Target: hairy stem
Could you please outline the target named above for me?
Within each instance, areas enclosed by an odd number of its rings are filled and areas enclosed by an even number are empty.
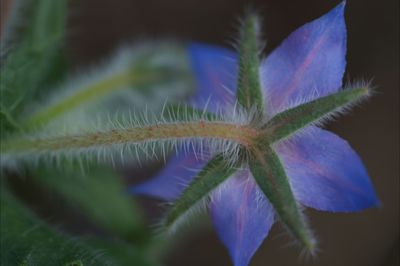
[[[2,143],[1,150],[1,154],[27,154],[48,152],[77,151],[82,151],[93,148],[124,144],[136,144],[159,141],[200,138],[226,140],[234,142],[247,147],[251,145],[252,141],[256,138],[258,134],[257,130],[245,125],[239,125],[222,122],[214,122],[201,120],[199,121],[150,125],[142,127],[137,127],[122,129],[114,129],[107,131],[96,132],[78,135],[64,136],[48,138],[28,139],[15,139]]]

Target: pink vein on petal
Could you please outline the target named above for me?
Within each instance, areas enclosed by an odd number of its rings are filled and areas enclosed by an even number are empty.
[[[246,181],[244,189],[244,196],[241,203],[239,210],[237,214],[237,221],[239,234],[239,238],[237,242],[237,250],[241,250],[241,246],[243,238],[243,219],[245,218],[246,214],[246,209],[247,203],[246,205],[249,196],[249,192],[250,190],[248,184],[249,184],[248,181]]]
[[[303,77],[304,72],[305,72],[312,62],[315,56],[319,51],[322,45],[326,39],[326,37],[320,39],[317,43],[311,50],[306,57],[304,61],[297,69],[293,77],[292,81],[288,87],[285,91],[285,97],[282,97],[282,99],[287,99],[288,95],[292,93],[298,86],[298,85]],[[307,38],[307,37],[308,36],[304,37]]]
[[[296,161],[303,165],[308,167],[309,169],[313,169],[314,172],[336,184],[342,187],[345,187],[353,191],[362,194],[366,193],[362,189],[356,186],[341,176],[337,175],[336,173],[329,169],[324,168],[319,164],[315,162],[300,156],[301,152],[294,152],[295,147],[287,148],[285,147],[284,149],[280,149],[280,153],[285,155],[288,160],[293,162]],[[289,178],[290,180],[290,175]]]

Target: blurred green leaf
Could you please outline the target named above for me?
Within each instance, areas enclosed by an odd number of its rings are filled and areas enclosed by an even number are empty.
[[[1,210],[0,243],[1,259],[0,261],[2,266],[14,265],[29,266],[39,265],[44,266],[63,265],[67,266],[110,265],[131,265],[150,266],[159,265],[153,262],[154,257],[150,256],[145,249],[135,247],[125,242],[114,239],[108,239],[106,240],[95,237],[72,237],[57,231],[38,219],[20,203],[16,198],[3,188],[1,192]]]
[[[2,189],[1,194],[1,225],[0,229],[1,257],[1,265],[5,266],[8,265],[42,265],[40,266],[67,265],[78,261],[83,265],[110,265],[111,261],[106,257],[100,249],[95,249],[84,243],[77,238],[71,238],[48,227],[47,225],[36,218],[28,211],[8,192]]]
[[[64,197],[69,202],[80,209],[98,225],[118,236],[131,242],[137,244],[143,244],[147,242],[149,237],[146,232],[140,213],[132,198],[127,194],[119,176],[113,171],[104,167],[97,168],[91,167],[85,170],[86,174],[79,169],[63,166],[63,170],[43,169],[35,173],[41,182]]]
[[[176,43],[170,42],[158,42],[156,43],[146,43],[122,47],[118,49],[106,60],[102,63],[80,71],[54,88],[55,94],[42,99],[41,103],[31,107],[29,113],[25,113],[23,124],[24,128],[31,129],[42,128],[52,123],[54,129],[61,125],[76,128],[79,123],[86,125],[93,122],[93,117],[109,117],[109,115],[117,112],[128,117],[130,111],[143,111],[144,108],[156,112],[161,109],[166,100],[178,102],[189,94],[192,83],[190,69],[184,47]]]
[[[36,97],[41,87],[47,85],[48,81],[55,78],[51,77],[59,71],[63,61],[61,42],[64,36],[65,28],[65,8],[66,4],[64,0],[20,0],[14,7],[21,10],[14,11],[9,23],[7,23],[5,39],[1,44],[1,53],[4,58],[1,68],[0,75],[1,80],[0,87],[0,109],[1,129],[8,130],[16,128],[15,121],[23,107],[29,102]]]
[[[145,249],[147,250],[133,248],[133,246],[123,242],[115,240],[104,240],[96,239],[92,238],[85,241],[91,246],[104,251],[107,254],[112,254],[112,258],[115,265],[124,265],[129,266],[133,265],[138,266],[156,266],[161,265],[155,261],[160,256],[155,253],[153,249]]]

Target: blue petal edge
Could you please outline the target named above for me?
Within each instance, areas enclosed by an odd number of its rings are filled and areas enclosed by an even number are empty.
[[[273,208],[269,202],[264,196],[257,186],[249,170],[245,169],[237,172],[213,192],[210,205],[210,211],[213,223],[219,237],[228,250],[232,260],[235,266],[247,266],[254,254],[268,234],[270,229],[274,222],[274,212]]]
[[[171,159],[168,161],[166,166],[157,174],[151,179],[140,184],[131,186],[128,190],[129,194],[140,195],[144,195],[170,201],[177,199],[182,192],[192,180],[200,170],[204,167],[208,160],[205,155],[203,158],[197,156],[193,153],[186,154],[184,151],[179,151],[179,155],[173,155]]]
[[[330,132],[316,127],[312,127],[306,132],[285,143],[280,143],[275,147],[286,169],[294,193],[297,199],[304,205],[320,210],[336,212],[350,212],[363,210],[370,207],[379,206],[379,202],[367,172],[360,158],[347,142],[334,134]]]
[[[192,99],[191,103],[193,106],[201,109],[205,107],[208,101],[207,109],[211,112],[216,112],[218,108],[222,108],[235,101],[235,95],[238,69],[236,53],[224,48],[208,45],[196,43],[192,43],[188,45],[188,51],[192,68],[195,74],[197,85],[197,90]]]
[[[343,2],[323,16],[302,26],[287,37],[278,48],[277,48],[262,62],[260,70],[260,75],[266,103],[266,112],[273,115],[286,109],[307,101],[333,93],[340,89],[342,85],[342,78],[345,70],[346,62],[346,29],[344,17],[344,12],[345,2]]]

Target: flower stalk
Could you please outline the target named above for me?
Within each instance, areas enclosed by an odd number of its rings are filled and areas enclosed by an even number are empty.
[[[108,131],[103,131],[77,135],[32,139],[17,139],[3,143],[1,150],[1,154],[25,154],[49,152],[60,152],[64,151],[77,150],[81,151],[98,147],[104,147],[122,144],[136,144],[160,141],[168,141],[195,139],[206,139],[227,140],[246,147],[250,146],[253,141],[257,136],[257,131],[249,126],[232,124],[224,122],[218,122],[201,120],[190,122],[175,122],[168,124],[157,124],[140,127],[136,127],[121,129],[112,129]]]

